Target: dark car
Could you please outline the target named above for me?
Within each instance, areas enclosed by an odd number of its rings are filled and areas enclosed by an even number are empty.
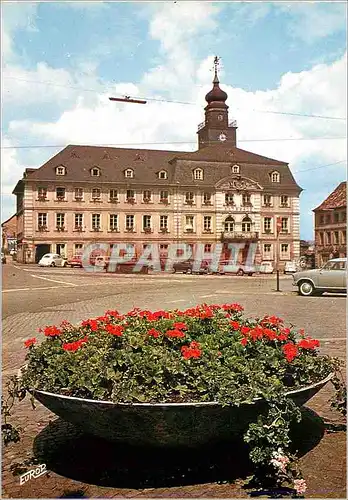
[[[191,273],[196,272],[198,271],[194,271],[194,260],[188,260],[186,261],[178,262],[174,262],[173,265],[173,272],[182,272],[188,274],[193,274]],[[207,262],[206,261],[202,261],[200,269],[198,272],[200,274],[207,274],[209,270],[209,266]]]

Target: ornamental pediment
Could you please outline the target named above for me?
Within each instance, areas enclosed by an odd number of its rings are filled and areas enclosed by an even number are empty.
[[[230,176],[221,180],[217,183],[215,187],[224,190],[235,190],[239,191],[243,190],[258,191],[263,190],[263,187],[255,181],[251,179],[237,175],[235,176]]]

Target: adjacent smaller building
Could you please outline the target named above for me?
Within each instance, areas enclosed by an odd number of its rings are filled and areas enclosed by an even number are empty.
[[[316,266],[320,268],[329,258],[346,257],[346,227],[347,229],[346,213],[347,201],[346,182],[341,182],[337,187],[318,207],[313,210],[315,219],[315,252]]]
[[[6,253],[12,250],[16,250],[17,242],[17,217],[18,216],[14,215],[8,219],[1,224],[2,234],[2,251]]]

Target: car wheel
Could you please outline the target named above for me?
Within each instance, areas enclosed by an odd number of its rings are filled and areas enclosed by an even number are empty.
[[[63,266],[63,267],[67,267],[68,265],[66,261]]]
[[[238,276],[243,276],[244,275],[244,271],[241,269],[240,268],[236,274]]]
[[[187,269],[186,273],[188,274],[192,274],[192,269],[190,268],[188,269]]]
[[[315,288],[311,282],[309,281],[304,281],[300,283],[299,287],[299,291],[300,295],[305,296],[311,296],[315,294]]]
[[[249,273],[248,276],[253,276],[253,273]]]
[[[51,267],[55,267],[55,263],[53,261],[50,266]]]

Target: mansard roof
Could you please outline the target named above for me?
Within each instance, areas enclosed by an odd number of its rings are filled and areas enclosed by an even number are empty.
[[[266,188],[273,190],[291,189],[300,192],[300,188],[293,177],[287,163],[279,161],[234,147],[221,144],[207,147],[194,152],[107,147],[69,145],[37,169],[27,169],[24,180],[33,181],[70,183],[75,182],[81,182],[97,184],[106,183],[162,186],[179,185],[213,188],[218,181],[231,175],[231,166],[238,163],[241,168],[241,175],[254,180]],[[193,180],[192,171],[196,166],[204,169],[204,180]],[[269,174],[275,170],[280,173],[280,183],[271,183]],[[56,176],[55,168],[61,165],[66,166],[66,176]],[[100,168],[100,176],[91,178],[90,169],[96,166]],[[125,178],[124,172],[128,168],[134,169],[134,178]],[[159,179],[158,174],[160,170],[168,171],[168,179]]]

